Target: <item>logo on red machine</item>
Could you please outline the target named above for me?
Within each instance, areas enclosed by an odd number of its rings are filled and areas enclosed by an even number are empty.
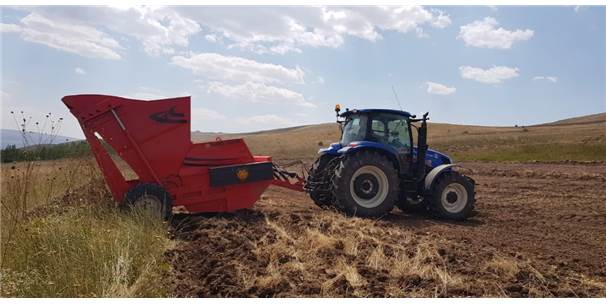
[[[249,174],[248,170],[245,168],[241,168],[236,171],[236,175],[239,180],[243,182],[244,181],[248,178]]]
[[[165,111],[154,113],[150,115],[150,119],[160,123],[187,123],[187,119],[184,119],[185,115],[184,113],[180,113],[176,112],[175,107],[176,106],[172,106],[168,111]]]

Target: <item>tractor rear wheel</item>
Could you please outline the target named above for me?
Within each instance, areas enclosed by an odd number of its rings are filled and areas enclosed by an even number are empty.
[[[474,208],[475,200],[475,185],[469,178],[457,172],[453,171],[440,176],[433,189],[430,200],[430,207],[439,217],[454,220],[464,220],[469,217]]]
[[[331,189],[332,187],[332,177],[334,174],[334,169],[328,167],[333,159],[334,161],[334,156],[328,155],[321,155],[313,164],[308,174],[308,179],[306,183],[306,189],[314,203],[321,208],[325,208],[332,205],[333,197]]]
[[[375,152],[369,151],[362,151],[355,154],[345,157],[337,167],[333,181],[333,194],[335,198],[335,207],[348,215],[354,215],[364,217],[380,217],[390,212],[393,208],[399,193],[399,182],[396,169],[391,161],[385,156]]]
[[[172,199],[169,193],[162,187],[156,184],[145,183],[134,186],[125,194],[125,205],[131,209],[138,212],[142,212],[163,220],[167,220],[170,216],[172,212]]]

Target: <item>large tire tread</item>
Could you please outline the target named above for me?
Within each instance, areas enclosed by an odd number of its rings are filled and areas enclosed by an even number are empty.
[[[342,159],[336,170],[333,179],[333,185],[334,205],[336,209],[350,216],[355,216],[376,218],[381,217],[391,212],[399,195],[399,180],[397,170],[392,162],[388,158],[381,154],[376,152],[367,150],[358,152],[352,155],[349,155]],[[380,168],[386,174],[389,185],[388,193],[382,204],[372,208],[366,208],[357,204],[350,193],[350,180],[357,169],[366,165],[373,165]]]
[[[334,156],[328,155],[321,155],[313,164],[308,174],[308,183],[313,182],[319,182],[322,174],[330,174],[330,172],[323,172],[326,170],[326,166],[334,159]],[[331,206],[334,199],[332,195],[332,190],[318,189],[318,187],[311,187],[308,189],[306,189],[314,203],[321,208],[327,208]],[[320,186],[329,188],[332,186],[331,182],[331,178],[326,178],[326,183]]]
[[[442,174],[439,178],[431,191],[429,202],[429,206],[434,215],[440,218],[444,219],[461,221],[467,219],[471,214],[475,207],[475,183],[468,177],[455,171]],[[467,192],[468,197],[466,206],[461,211],[456,213],[452,213],[443,208],[441,201],[441,194],[445,187],[452,183],[458,183],[463,185]]]

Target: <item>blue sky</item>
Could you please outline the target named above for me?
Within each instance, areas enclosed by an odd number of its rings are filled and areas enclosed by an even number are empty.
[[[430,112],[432,121],[482,125],[526,125],[606,111],[606,7],[578,7],[448,6],[444,7],[2,7],[1,35],[2,63],[2,128],[15,128],[9,110],[24,110],[35,118],[49,112],[65,118],[62,134],[82,138],[79,125],[59,100],[64,95],[84,93],[103,93],[145,99],[192,95],[192,130],[238,132],[334,121],[334,103],[351,108],[397,108],[391,87],[395,88],[404,109],[416,113]]]

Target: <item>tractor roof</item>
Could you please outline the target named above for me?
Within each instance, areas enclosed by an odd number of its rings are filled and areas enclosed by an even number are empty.
[[[344,117],[347,116],[354,114],[363,113],[361,114],[381,113],[385,113],[398,115],[402,115],[408,117],[412,115],[408,112],[399,110],[387,109],[350,109],[340,115]]]

